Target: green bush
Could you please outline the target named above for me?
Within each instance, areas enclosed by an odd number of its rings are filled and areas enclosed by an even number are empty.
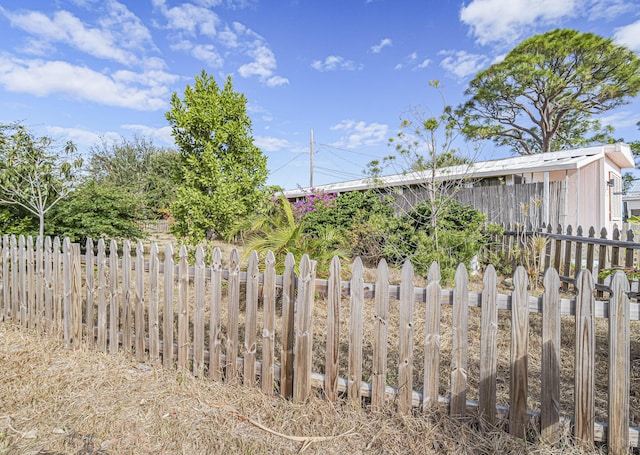
[[[394,220],[389,227],[383,252],[389,263],[399,266],[408,259],[412,261],[417,274],[426,276],[432,262],[436,261],[440,264],[442,280],[446,283],[452,282],[458,263],[468,264],[474,255],[478,254],[487,241],[485,222],[486,216],[472,207],[463,205],[452,199],[434,204],[438,209],[437,215],[432,218],[432,205],[427,201],[421,202],[410,211]]]
[[[388,200],[382,199],[373,190],[364,192],[353,192],[343,193],[329,203],[315,204],[313,209],[303,214],[301,218],[302,226],[305,233],[314,237],[319,237],[328,229],[335,232],[342,237],[344,246],[355,256],[360,256],[367,265],[376,264],[381,259],[387,226],[393,218],[393,211]]]

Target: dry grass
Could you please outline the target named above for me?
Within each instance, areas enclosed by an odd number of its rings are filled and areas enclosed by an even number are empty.
[[[14,454],[155,454],[305,453],[368,454],[446,453],[475,454],[521,453],[559,454],[603,453],[595,449],[584,451],[573,447],[567,437],[558,448],[513,439],[501,431],[479,432],[471,419],[453,421],[440,415],[400,416],[393,411],[373,413],[343,404],[334,405],[314,396],[309,403],[299,405],[246,388],[229,386],[195,378],[190,375],[139,364],[126,355],[106,355],[86,350],[66,351],[60,342],[17,328],[14,324],[4,323],[0,327],[0,452]]]

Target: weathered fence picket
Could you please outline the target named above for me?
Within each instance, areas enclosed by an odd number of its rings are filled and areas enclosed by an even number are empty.
[[[263,295],[263,325],[262,350],[261,379],[261,388],[262,392],[268,395],[273,394],[274,387],[275,354],[276,320],[276,271],[275,267],[276,263],[276,258],[272,251],[268,251],[265,260],[265,265]]]
[[[325,373],[325,378],[324,391],[329,401],[336,401],[338,390],[339,364],[340,321],[341,287],[340,273],[341,269],[339,258],[334,255],[330,266],[331,272],[328,282],[327,305],[327,323],[326,346]]]
[[[408,414],[412,411],[413,391],[413,363],[414,325],[414,287],[413,283],[414,275],[414,269],[411,261],[406,261],[403,266],[401,274],[400,297],[398,365],[398,386],[399,402],[398,407],[400,412],[404,414]]]
[[[490,264],[485,271],[483,279],[484,285],[482,296],[481,332],[480,337],[481,349],[480,354],[482,361],[480,365],[479,408],[479,414],[482,422],[492,426],[496,425],[496,390],[498,355],[497,347],[498,337],[497,279],[495,268]]]
[[[374,328],[372,379],[372,392],[371,403],[373,411],[380,411],[384,405],[386,396],[387,370],[387,351],[389,316],[389,281],[388,276],[389,272],[387,262],[383,258],[378,265],[377,272],[375,301]],[[340,270],[338,258],[334,258],[335,268],[332,261],[332,273],[329,279],[334,281],[334,286],[330,286],[334,295],[337,295],[338,307],[341,292],[339,284]],[[338,346],[331,348],[335,351],[332,355],[337,363]],[[337,389],[337,376],[332,381]],[[329,305],[332,301],[330,297]]]
[[[363,319],[364,297],[364,280],[363,275],[364,271],[361,259],[359,257],[355,259],[352,268],[350,309],[349,320],[349,348],[348,371],[348,397],[353,401],[359,404],[361,400],[360,388],[362,379],[363,341]]]
[[[586,266],[592,264],[596,246],[605,248],[605,259],[614,265],[622,260],[628,265],[637,247],[621,243],[616,254],[607,249],[613,240],[596,239],[593,229],[588,237],[560,239],[559,265],[564,277],[553,267],[544,273],[542,297],[529,297],[526,269],[518,266],[513,278],[514,290],[510,296],[498,294],[496,273],[491,265],[484,272],[482,292],[469,292],[469,279],[465,266],[458,266],[453,291],[441,289],[438,264],[431,264],[425,289],[414,287],[414,266],[408,261],[403,265],[399,285],[389,285],[389,268],[384,260],[378,266],[375,283],[365,283],[361,259],[353,261],[350,281],[341,281],[342,268],[338,257],[331,260],[328,280],[315,280],[316,263],[305,255],[300,262],[300,275],[296,277],[294,256],[287,255],[283,276],[277,276],[275,256],[269,251],[260,274],[257,253],[250,254],[247,272],[241,272],[238,250],[231,251],[228,269],[223,269],[220,248],[214,249],[209,267],[201,247],[196,249],[194,265],[190,266],[186,247],[182,245],[176,266],[171,245],[165,248],[164,263],[160,264],[157,245],[151,244],[147,260],[140,241],[132,258],[130,245],[125,241],[119,258],[117,243],[111,242],[107,253],[104,240],[97,241],[97,256],[89,239],[83,264],[79,245],[64,241],[3,236],[0,245],[0,319],[49,333],[61,330],[67,348],[78,348],[82,342],[103,352],[132,351],[139,362],[161,363],[166,368],[177,368],[216,380],[256,387],[258,378],[265,394],[279,390],[281,395],[301,403],[307,400],[313,387],[323,389],[327,399],[336,401],[343,397],[358,404],[370,397],[372,410],[381,410],[395,399],[399,413],[426,412],[447,402],[453,416],[462,416],[475,407],[482,428],[490,430],[508,415],[510,433],[522,439],[538,421],[541,438],[553,445],[561,441],[563,422],[572,419],[576,443],[587,445],[606,440],[610,454],[627,453],[629,447],[640,447],[640,427],[630,427],[631,401],[630,324],[640,320],[640,304],[629,300],[629,283],[622,271],[603,282],[600,289],[609,295],[608,301],[595,301],[596,286],[591,269],[567,267],[567,251],[575,251],[576,260],[582,261],[582,247],[586,247]],[[573,416],[561,415],[561,315],[575,317],[575,356]],[[540,413],[528,411],[530,337],[529,312],[542,312]],[[497,405],[498,341],[510,336],[509,408]],[[442,347],[441,304],[452,305],[451,359],[450,384],[440,383]],[[608,409],[599,404],[598,412],[609,415],[606,425],[595,421],[595,360],[608,362]],[[469,370],[469,306],[480,306],[479,359],[474,359]],[[605,358],[595,350],[595,321],[609,317],[609,353]],[[314,331],[315,306],[326,306],[326,333]],[[510,331],[499,332],[498,310],[511,311]],[[576,299],[560,298],[562,281],[576,288]],[[414,391],[415,365],[425,365],[416,386],[422,391]],[[349,300],[349,320],[341,318],[341,302]],[[477,382],[478,403],[468,400],[468,393]],[[312,348],[324,345],[326,349],[319,360]],[[398,372],[388,370],[397,353]],[[553,248],[542,252],[548,258],[557,257]],[[240,306],[241,294],[246,296],[246,305]],[[389,330],[397,330],[397,337],[389,337]],[[316,304],[318,294],[327,297]],[[324,374],[313,371],[319,364]],[[165,295],[160,309],[160,291]],[[572,406],[564,396],[563,406]]]

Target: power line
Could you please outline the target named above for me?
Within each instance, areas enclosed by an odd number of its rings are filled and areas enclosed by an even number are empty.
[[[316,145],[325,147],[350,153],[359,155],[371,158],[375,158],[378,157],[377,155],[369,154],[352,150],[342,148],[326,144],[318,143],[316,141]]]
[[[273,173],[274,173],[280,170],[295,160],[304,155],[306,155],[306,153],[300,153],[289,160],[279,167],[274,170],[270,171]]]

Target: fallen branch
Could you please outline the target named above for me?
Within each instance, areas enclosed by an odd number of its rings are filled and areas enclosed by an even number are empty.
[[[302,442],[303,444],[299,452],[300,454],[313,443],[326,441],[348,436],[355,435],[354,428],[335,436],[294,436],[281,433],[274,430],[246,416],[236,413],[231,413],[238,419],[248,422],[264,431],[291,441]]]

